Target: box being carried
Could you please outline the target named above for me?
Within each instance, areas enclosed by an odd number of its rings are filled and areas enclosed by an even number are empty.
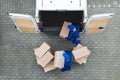
[[[67,26],[73,23],[65,21],[64,21],[61,31],[59,35],[62,39],[63,38],[68,37],[70,31],[69,30],[67,27],[69,27]]]
[[[80,64],[85,63],[86,63],[87,59],[90,54],[90,51],[87,49],[88,48],[83,46],[79,44],[74,48],[73,48],[72,52],[76,62]]]
[[[64,51],[56,51],[55,54],[54,65],[55,67],[60,69],[64,67],[64,56],[63,58]]]

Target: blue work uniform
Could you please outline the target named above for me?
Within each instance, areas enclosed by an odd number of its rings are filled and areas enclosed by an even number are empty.
[[[68,37],[66,37],[66,39],[72,41],[73,44],[80,44],[80,40],[77,39],[80,37],[79,26],[78,25],[70,24],[72,25],[68,25],[68,29],[70,30]],[[75,28],[75,32],[74,30]]]
[[[64,56],[64,67],[60,70],[64,72],[65,71],[70,71],[72,66],[72,55],[71,51],[64,51],[63,58]]]

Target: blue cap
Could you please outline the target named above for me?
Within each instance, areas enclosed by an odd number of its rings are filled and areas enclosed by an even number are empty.
[[[72,31],[73,31],[75,27],[73,26],[75,25],[72,24],[68,25],[68,29]]]
[[[70,58],[68,54],[65,53],[63,54],[64,58],[69,59]]]

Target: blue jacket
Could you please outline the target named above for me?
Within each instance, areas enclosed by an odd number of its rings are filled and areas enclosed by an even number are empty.
[[[70,30],[68,37],[66,37],[66,39],[72,41],[73,44],[79,44],[80,42],[80,40],[76,40],[80,37],[79,27],[80,28],[78,25],[70,24],[72,25],[68,25],[68,29]],[[75,32],[74,30],[75,28]]]

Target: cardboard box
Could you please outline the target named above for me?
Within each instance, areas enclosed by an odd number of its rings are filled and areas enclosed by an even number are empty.
[[[47,64],[44,68],[44,71],[47,72],[51,71],[57,68],[55,67],[54,66],[54,60],[53,60]]]
[[[77,45],[77,46],[72,49],[75,50],[80,48],[81,48],[85,47],[80,44]]]
[[[53,58],[54,56],[50,53],[52,52],[47,51],[49,52],[45,53],[45,55],[40,58],[38,57],[36,57],[37,63],[37,64],[43,66],[41,67],[45,67]]]
[[[56,51],[55,54],[54,62],[54,66],[61,69],[62,68],[64,67],[64,59],[63,55],[64,51]]]
[[[85,65],[88,57],[89,56],[85,56],[81,58],[74,60],[78,63],[81,64],[84,63]]]
[[[80,64],[84,63],[85,64],[89,55],[90,55],[90,51],[86,48],[88,47],[85,47],[80,44],[79,44],[75,47],[74,47],[72,52],[75,59],[75,63],[76,62]]]
[[[72,52],[75,59],[78,59],[82,57],[90,55],[90,51],[86,48],[88,47],[83,47],[81,48],[75,49],[74,48]]]
[[[62,39],[63,38],[68,37],[69,33],[69,29],[67,28],[69,24],[70,26],[71,22],[64,21],[61,31],[59,35]]]
[[[46,52],[50,50],[50,46],[45,42],[43,43],[42,44],[39,48],[34,49],[34,53],[37,57],[41,58]]]

